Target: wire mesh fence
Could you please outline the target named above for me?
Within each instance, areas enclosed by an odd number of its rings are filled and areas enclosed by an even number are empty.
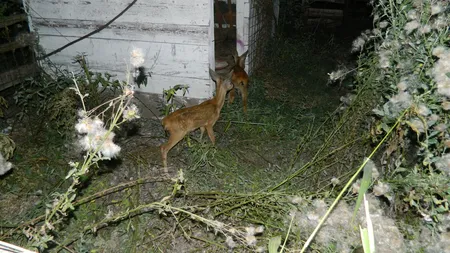
[[[274,20],[274,13],[273,4],[272,0],[250,0],[249,27],[249,49],[248,58],[249,72],[250,74],[256,71],[264,65],[264,59],[265,51],[268,45],[269,40],[272,36],[274,28],[273,24]]]

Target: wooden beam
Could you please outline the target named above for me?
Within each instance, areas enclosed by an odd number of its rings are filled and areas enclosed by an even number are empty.
[[[0,28],[3,28],[14,24],[20,22],[28,20],[26,14],[17,14],[19,15],[14,15],[5,17],[0,19]]]
[[[26,40],[23,41],[21,40],[17,41],[11,42],[10,43],[0,44],[0,53],[3,53],[15,50],[21,48],[23,48],[32,44],[32,41]]]
[[[31,77],[35,75],[37,72],[38,68],[36,63],[32,63],[32,64],[23,65],[12,70],[7,71],[2,73],[0,73],[0,91],[2,91],[25,80],[25,78]]]

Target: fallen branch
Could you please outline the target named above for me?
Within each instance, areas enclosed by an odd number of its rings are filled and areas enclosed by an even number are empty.
[[[151,212],[155,210],[160,207],[165,205],[160,202],[155,202],[148,204],[139,206],[131,210],[128,210],[110,218],[106,218],[99,222],[91,226],[85,228],[82,233],[83,235],[89,232],[96,234],[95,233],[100,230],[108,226],[109,224],[118,222],[123,220],[132,218],[136,216],[147,212]],[[55,250],[56,253],[63,248],[66,248],[81,238],[79,236],[76,238],[72,238],[67,240],[59,245]]]
[[[105,196],[122,190],[128,188],[138,185],[148,183],[157,182],[170,181],[171,179],[164,176],[158,177],[148,176],[150,177],[141,178],[131,182],[123,183],[113,187],[94,194],[90,196],[86,197],[74,202],[73,206],[76,207],[82,205],[91,201]],[[23,228],[34,225],[41,222],[45,219],[45,215],[41,215],[31,220],[14,227],[12,230],[5,234],[2,238],[3,239],[8,236],[10,236]],[[1,226],[5,228],[7,226]]]
[[[262,123],[254,122],[238,121],[228,121],[220,120],[216,122],[227,123],[243,124],[256,125],[269,125],[271,124]]]

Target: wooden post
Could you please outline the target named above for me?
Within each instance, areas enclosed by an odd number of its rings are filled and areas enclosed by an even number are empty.
[[[222,14],[220,10],[218,0],[215,0],[214,8],[216,17],[218,23],[219,29],[222,29]]]

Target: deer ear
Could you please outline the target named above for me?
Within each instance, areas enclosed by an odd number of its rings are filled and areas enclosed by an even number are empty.
[[[241,68],[245,69],[245,63],[248,52],[248,50],[240,56],[239,55],[239,59],[238,57],[239,61],[238,63]]]
[[[232,69],[225,77],[225,79],[232,80],[232,75],[233,77],[234,70]]]
[[[235,65],[237,65],[239,60],[239,56],[237,50],[238,49],[234,49],[234,51],[232,53],[232,57]]]
[[[214,70],[210,69],[209,68],[209,73],[213,81],[217,81],[218,75]]]

